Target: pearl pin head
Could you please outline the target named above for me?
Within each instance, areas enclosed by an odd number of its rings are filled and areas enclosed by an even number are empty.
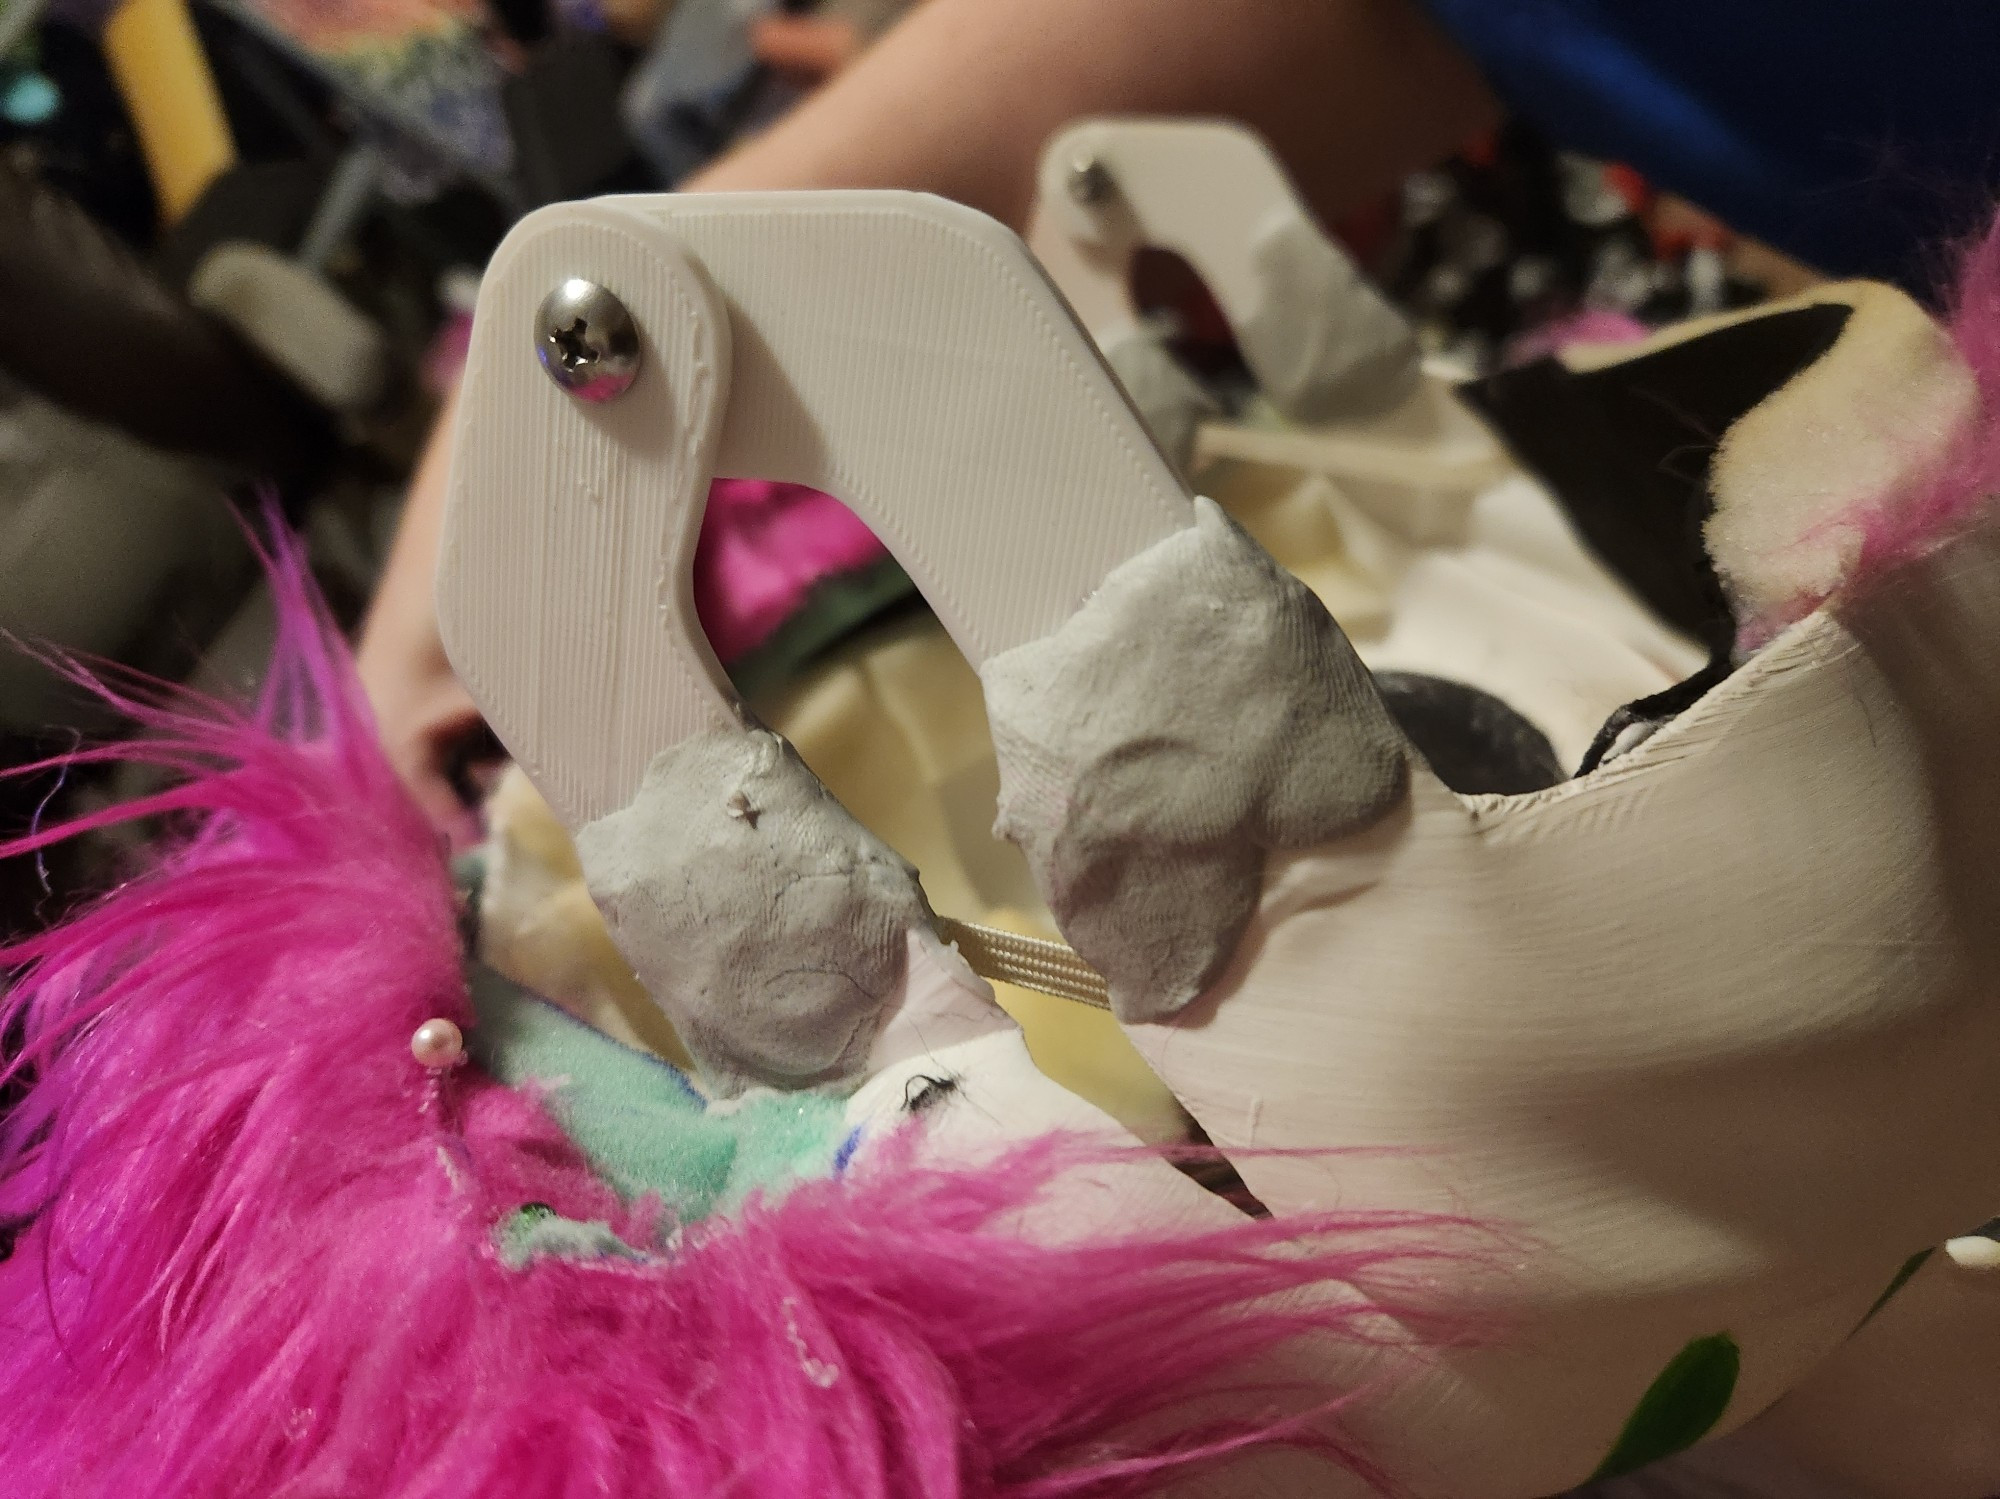
[[[464,1058],[463,1033],[453,1021],[441,1017],[427,1020],[415,1030],[410,1043],[411,1052],[416,1061],[428,1069],[439,1071],[455,1066]]]
[[[1958,1267],[1969,1270],[1990,1271],[2000,1268],[2000,1239],[1991,1236],[1992,1225],[1988,1229],[1976,1234],[1949,1239],[1944,1246],[1949,1259]]]

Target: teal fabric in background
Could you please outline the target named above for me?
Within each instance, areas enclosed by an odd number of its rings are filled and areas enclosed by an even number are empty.
[[[545,1090],[556,1119],[602,1177],[628,1198],[653,1192],[681,1225],[737,1209],[754,1194],[779,1197],[797,1181],[836,1174],[852,1150],[843,1097],[829,1089],[782,1093],[760,1088],[722,1104],[705,1099],[678,1070],[656,1057],[626,1047],[478,963],[468,974],[477,1023],[467,1037],[468,1050],[493,1078],[510,1087],[535,1086]]]

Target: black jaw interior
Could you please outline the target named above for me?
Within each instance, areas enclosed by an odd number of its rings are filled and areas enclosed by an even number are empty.
[[[1703,540],[1703,528],[1715,508],[1710,471],[1719,442],[1736,421],[1834,348],[1853,314],[1849,305],[1827,302],[1751,316],[1681,342],[1592,370],[1576,371],[1549,357],[1461,386],[1460,393],[1525,467],[1550,490],[1590,549],[1662,619],[1707,646],[1710,664],[1675,687],[1621,708],[1607,723],[1578,773],[1589,771],[1626,727],[1679,714],[1730,673],[1737,622]]]

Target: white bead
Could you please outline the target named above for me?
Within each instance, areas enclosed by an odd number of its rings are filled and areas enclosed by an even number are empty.
[[[1956,1265],[1966,1269],[1989,1270],[2000,1266],[2000,1242],[1982,1235],[1971,1235],[1948,1240],[1945,1246],[1947,1254]]]
[[[420,1025],[412,1036],[410,1050],[415,1059],[426,1068],[440,1070],[456,1065],[463,1058],[463,1036],[459,1027],[449,1019],[433,1018]]]

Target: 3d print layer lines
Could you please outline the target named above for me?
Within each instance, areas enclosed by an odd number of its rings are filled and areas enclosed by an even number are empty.
[[[617,944],[654,1000],[666,1010],[712,1088],[729,1095],[755,1084],[797,1088],[857,1073],[905,976],[908,932],[931,922],[914,869],[846,812],[784,741],[763,729],[731,728],[695,736],[655,756],[631,804],[582,828],[576,843],[591,895],[605,913]]]
[[[1402,798],[1408,782],[1406,747],[1360,661],[1322,604],[1209,501],[1197,500],[1196,523],[1117,567],[1085,606],[1052,635],[992,657],[981,670],[1002,778],[997,831],[1020,845],[1066,937],[1106,977],[1118,1017],[1127,1022],[1158,1021],[1175,1015],[1221,974],[1256,906],[1267,854],[1339,838],[1375,821]]]

